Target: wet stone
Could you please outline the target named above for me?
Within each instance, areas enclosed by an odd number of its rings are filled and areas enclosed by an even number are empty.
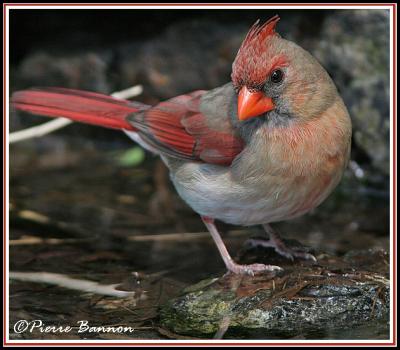
[[[228,273],[221,277],[202,281],[183,290],[181,295],[163,305],[160,312],[161,325],[177,334],[201,337],[215,337],[234,338],[249,337],[267,339],[296,337],[317,338],[328,332],[338,339],[346,339],[346,329],[371,326],[379,320],[381,325],[388,325],[389,313],[389,290],[388,271],[386,271],[387,254],[379,249],[375,251],[351,252],[342,258],[319,254],[317,263],[297,261],[284,264],[277,258],[285,271],[278,273],[261,274],[254,276],[238,276]],[[370,333],[372,337],[383,337],[389,329],[380,329],[380,335]],[[252,261],[246,253],[242,262],[248,263]],[[270,261],[276,254],[272,253],[263,258]],[[362,255],[368,263],[368,267],[362,264]]]

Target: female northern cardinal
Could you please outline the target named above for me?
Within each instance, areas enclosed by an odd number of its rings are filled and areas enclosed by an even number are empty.
[[[235,273],[252,275],[256,272],[278,270],[278,266],[258,264],[240,265],[232,260],[214,224],[215,219],[237,225],[263,225],[270,238],[265,244],[274,247],[276,251],[287,257],[314,258],[308,254],[288,248],[268,224],[297,217],[316,207],[329,195],[339,182],[349,159],[351,140],[351,122],[346,108],[329,75],[309,53],[295,44],[280,37],[274,30],[279,18],[275,16],[262,25],[254,24],[243,41],[232,67],[232,82],[210,91],[197,91],[170,99],[155,106],[121,100],[95,93],[58,88],[49,88],[18,91],[12,95],[12,105],[18,109],[52,117],[65,117],[78,121],[123,130],[133,139],[145,148],[160,155],[170,170],[172,180],[179,194],[202,218],[215,242],[228,270]]]

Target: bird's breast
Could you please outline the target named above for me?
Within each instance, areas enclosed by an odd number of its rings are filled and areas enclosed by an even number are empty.
[[[253,136],[251,141],[229,167],[174,160],[169,162],[172,180],[180,196],[199,214],[215,218],[231,224],[242,225],[254,225],[290,219],[304,214],[319,205],[333,190],[340,181],[349,157],[351,130],[345,123],[343,128],[335,119],[329,119],[326,125],[319,123],[306,125],[301,128],[287,129],[274,132],[260,128]]]
[[[265,173],[262,177],[237,179],[233,176],[231,168],[188,162],[182,162],[180,166],[171,172],[171,178],[180,196],[200,215],[216,218],[227,223],[239,225],[253,225],[285,220],[302,215],[320,204],[331,192],[340,180],[342,173],[342,169],[333,172],[317,174],[313,176],[297,176],[297,175],[282,177]]]

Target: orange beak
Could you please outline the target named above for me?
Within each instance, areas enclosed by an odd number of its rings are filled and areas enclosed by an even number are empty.
[[[265,96],[263,92],[250,92],[245,85],[240,90],[238,97],[238,114],[239,120],[243,121],[248,119],[252,117],[255,117],[274,109],[275,106],[271,98]]]

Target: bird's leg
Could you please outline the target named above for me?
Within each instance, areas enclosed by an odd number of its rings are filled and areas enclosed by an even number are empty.
[[[269,224],[264,224],[263,226],[265,230],[269,237],[269,240],[258,239],[254,238],[247,241],[246,244],[253,246],[271,247],[274,248],[277,253],[291,260],[294,260],[294,258],[299,258],[301,259],[317,261],[317,260],[313,255],[308,253],[304,251],[300,248],[291,248],[286,245],[278,233],[274,230],[272,228]]]
[[[233,261],[215,225],[214,219],[207,217],[202,216],[203,221],[210,233],[215,243],[228,270],[236,274],[245,275],[249,275],[253,276],[256,272],[273,271],[277,271],[282,270],[279,266],[259,264],[244,265],[240,265]]]

